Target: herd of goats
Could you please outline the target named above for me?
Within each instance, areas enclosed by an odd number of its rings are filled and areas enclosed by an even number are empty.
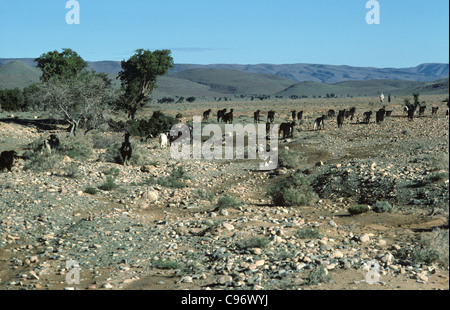
[[[331,118],[337,117],[337,125],[339,129],[343,126],[345,119],[350,118],[351,122],[355,117],[356,107],[349,109],[339,110],[337,114],[333,109],[328,110],[326,114],[315,119],[314,124],[314,130],[319,130],[324,129],[325,120]],[[291,113],[290,121],[279,124],[279,129],[278,136],[283,139],[292,138],[294,133],[294,129],[296,125],[296,121],[302,121],[303,117],[303,111],[296,112],[294,109]],[[0,171],[7,169],[10,173],[14,163],[14,159],[19,155],[14,151],[3,151],[0,155]],[[130,140],[130,134],[126,132],[124,141],[119,151],[123,160],[123,165],[128,165],[132,155],[133,150]],[[407,114],[408,119],[412,121],[417,111],[419,116],[424,116],[426,109],[426,105],[414,104],[406,104],[403,108],[404,113]],[[57,135],[53,134],[44,141],[40,148],[50,151],[58,148],[60,143]],[[234,110],[227,111],[227,109],[222,109],[217,112],[217,123],[233,123],[233,116]],[[377,124],[384,122],[387,117],[391,116],[392,110],[386,110],[386,105],[382,108],[375,112],[375,118]],[[166,146],[180,137],[178,136],[172,136],[168,130],[166,133],[160,133],[159,140],[161,147]],[[268,137],[271,130],[271,126],[274,122],[276,112],[272,110],[267,112],[266,131]],[[371,110],[363,113],[362,124],[369,124],[373,113]],[[253,115],[254,123],[261,123],[261,110],[256,110]],[[209,109],[203,113],[203,121],[208,121],[212,111]],[[439,107],[431,107],[431,116],[437,115]],[[447,101],[446,119],[449,119],[449,102]]]

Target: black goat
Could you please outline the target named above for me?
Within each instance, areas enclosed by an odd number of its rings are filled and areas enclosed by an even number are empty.
[[[425,110],[426,110],[426,106],[420,106],[419,109],[419,116],[424,116]]]
[[[0,171],[6,169],[10,172],[11,172],[14,162],[14,160],[17,155],[18,154],[14,151],[3,151],[0,155]]]
[[[295,121],[297,116],[297,114],[296,110],[292,110],[291,112],[292,120]]]
[[[211,109],[208,110],[203,112],[203,121],[207,121],[209,118],[211,111]]]
[[[338,128],[342,128],[345,118],[346,110],[340,110],[337,117],[337,122]]]
[[[356,109],[357,108],[353,107],[349,110],[349,116],[351,117],[350,120],[353,121],[356,111]]]
[[[290,138],[294,137],[293,136],[295,123],[293,120],[293,122],[285,123],[281,123],[279,129],[279,136],[280,136],[282,132],[283,135],[283,139]]]
[[[414,118],[415,111],[417,107],[416,105],[409,104],[405,107],[407,107],[407,111],[408,119],[412,121]]]
[[[227,111],[226,107],[225,109],[219,110],[217,113],[217,122],[224,121],[224,117]]]
[[[268,116],[267,121],[273,123],[274,121],[275,115],[275,111],[272,111],[272,110],[268,112]]]
[[[328,109],[327,116],[329,118],[331,118],[336,116],[336,114],[335,110],[331,109],[329,111]]]
[[[432,107],[432,115],[437,115],[437,114],[439,107]]]
[[[48,144],[51,150],[59,148],[60,142],[60,141],[57,135],[53,134],[47,139],[48,143]]]
[[[363,123],[368,124],[370,123],[370,119],[373,113],[372,111],[366,111],[368,112],[364,112],[364,116]]]
[[[386,114],[386,110],[383,108],[381,109],[376,112],[376,123],[379,124],[379,123],[384,122]]]
[[[229,123],[229,124],[233,123],[233,111],[235,110],[231,109],[230,112],[224,114],[226,115],[223,116],[223,120],[225,123]]]
[[[299,111],[297,114],[297,120],[299,120],[299,121],[303,119],[303,111]]]
[[[260,110],[258,110],[254,112],[254,123],[259,123],[260,121]]]
[[[125,137],[125,141],[123,142],[121,147],[120,149],[120,153],[122,157],[124,165],[128,165],[130,158],[131,160],[132,152],[132,146],[129,140],[131,134],[127,133],[123,136]]]

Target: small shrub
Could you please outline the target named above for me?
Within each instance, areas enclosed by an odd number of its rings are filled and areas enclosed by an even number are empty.
[[[281,206],[289,206],[302,205],[306,206],[310,205],[312,199],[316,197],[313,189],[310,185],[310,180],[304,175],[300,172],[297,172],[287,177],[280,182],[268,188],[267,193],[272,199],[274,204]]]
[[[419,259],[417,258],[425,259],[426,262],[430,262],[432,263],[436,262],[440,264],[445,267],[447,267],[449,263],[449,231],[444,229],[436,229],[432,231],[422,234],[420,242],[423,248],[422,253],[416,253],[412,258]]]
[[[118,168],[111,168],[108,170],[102,172],[106,175],[111,175],[113,177],[117,177],[119,175],[120,171]]]
[[[322,235],[320,234],[318,230],[313,229],[310,227],[306,227],[301,229],[300,229],[296,232],[295,236],[298,238],[303,239],[314,239],[321,238]]]
[[[53,169],[59,165],[62,162],[63,156],[57,153],[53,153],[43,152],[42,154],[39,152],[28,152],[25,156],[27,160],[24,166],[24,170],[31,170],[37,172],[48,171]]]
[[[278,161],[279,167],[283,167],[289,169],[297,169],[300,164],[300,156],[298,153],[284,149],[279,152],[278,157]]]
[[[214,198],[214,194],[209,192],[207,192],[201,189],[198,189],[196,193],[197,197],[200,199],[205,200],[209,200],[207,201],[212,202]]]
[[[243,250],[253,248],[266,248],[269,243],[270,242],[268,238],[262,237],[252,237],[252,238],[245,240],[240,241],[236,243],[236,245],[239,249]]]
[[[184,266],[180,263],[175,261],[169,260],[160,259],[156,260],[153,260],[152,262],[153,266],[159,269],[180,269]]]
[[[60,145],[58,151],[60,154],[68,156],[73,159],[80,160],[85,160],[90,158],[93,154],[93,143],[86,136],[78,135],[79,136],[69,138],[65,137],[60,137]]]
[[[331,279],[327,272],[322,265],[320,267],[310,271],[306,279],[304,284],[307,285],[316,285],[320,283],[328,283]]]
[[[65,176],[69,178],[77,178],[79,175],[79,169],[77,164],[75,163],[70,163],[64,168]]]
[[[185,188],[186,184],[181,180],[185,180],[190,178],[191,177],[187,176],[183,168],[181,167],[176,167],[178,168],[172,170],[171,174],[169,176],[158,179],[157,183],[162,186],[172,188]]]
[[[365,213],[369,211],[370,210],[368,206],[366,205],[353,205],[355,206],[351,206],[347,209],[348,211],[351,215],[357,215]]]
[[[220,197],[217,202],[217,208],[218,210],[222,209],[231,208],[237,208],[243,204],[241,203],[236,201],[235,198],[227,195],[226,196]]]
[[[88,188],[87,186],[84,190],[84,194],[85,193],[92,195],[96,195],[98,192],[98,190],[96,188],[88,186]]]
[[[388,213],[392,212],[392,206],[386,201],[378,201],[373,205],[372,210],[377,213],[383,213],[388,212]]]
[[[101,190],[107,191],[111,191],[117,189],[118,186],[115,182],[114,178],[108,175],[104,183],[98,187]]]

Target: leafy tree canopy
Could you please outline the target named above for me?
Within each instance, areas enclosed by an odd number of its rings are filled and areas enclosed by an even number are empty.
[[[39,58],[34,59],[35,62],[37,62],[37,67],[41,69],[42,71],[41,81],[47,82],[53,77],[59,77],[63,79],[66,79],[74,77],[84,71],[88,66],[87,62],[84,61],[76,52],[71,49],[65,48],[60,52],[56,51],[51,51],[41,55]]]
[[[170,50],[157,50],[153,52],[148,50],[138,49],[132,57],[126,61],[122,61],[121,65],[122,69],[119,73],[118,77],[121,81],[122,86],[124,93],[121,103],[121,107],[129,113],[129,117],[134,119],[136,111],[141,108],[149,101],[151,92],[156,88],[157,77],[168,73],[168,70],[173,68],[174,63]]]

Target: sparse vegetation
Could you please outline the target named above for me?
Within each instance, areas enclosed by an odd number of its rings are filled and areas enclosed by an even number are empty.
[[[268,238],[262,237],[252,237],[252,238],[239,241],[236,245],[239,249],[243,250],[253,248],[264,248],[268,246],[269,242],[270,242]]]
[[[390,203],[386,201],[377,201],[372,207],[372,211],[376,212],[377,213],[383,213],[388,212],[388,213],[392,212],[393,209]]]
[[[331,277],[322,265],[319,267],[309,272],[308,275],[305,280],[304,285],[317,285],[321,283],[328,283],[331,279]]]
[[[313,189],[310,185],[310,179],[300,172],[295,172],[284,179],[278,183],[268,188],[267,193],[272,199],[274,204],[281,206],[302,206],[300,205],[308,206],[316,196]]]
[[[218,210],[222,209],[233,208],[237,208],[243,204],[239,202],[233,197],[227,195],[219,198],[217,202],[217,208]]]
[[[318,230],[310,227],[304,227],[306,228],[299,229],[295,234],[296,237],[300,239],[314,239],[321,238],[322,236]]]
[[[359,215],[370,211],[369,207],[366,205],[355,205],[348,207],[347,211],[352,215]]]

